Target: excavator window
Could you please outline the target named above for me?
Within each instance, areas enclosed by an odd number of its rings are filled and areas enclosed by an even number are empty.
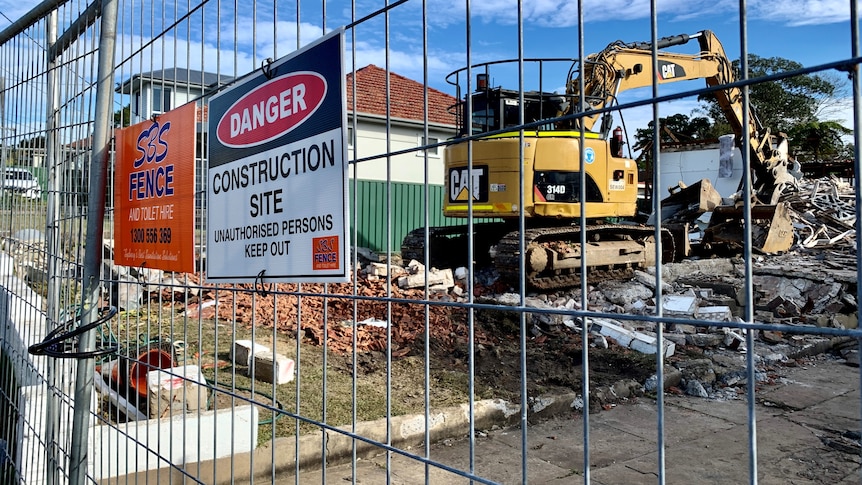
[[[516,130],[520,125],[520,97],[517,91],[496,88],[480,91],[472,95],[472,134],[478,134],[511,128]],[[564,110],[565,100],[563,96],[554,93],[534,92],[524,93],[524,123],[530,123],[552,119],[559,116]],[[533,128],[539,130],[551,130],[560,128],[553,123],[549,122]],[[467,134],[466,126],[460,131],[462,136]],[[466,119],[462,121],[462,126],[466,124]],[[462,103],[462,107],[466,108],[466,103]]]

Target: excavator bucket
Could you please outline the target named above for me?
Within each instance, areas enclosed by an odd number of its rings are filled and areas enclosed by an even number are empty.
[[[789,250],[793,243],[793,229],[788,206],[785,202],[772,205],[757,205],[751,207],[752,229],[752,250],[758,252],[767,254],[783,252]],[[740,251],[744,246],[744,220],[742,207],[728,206],[717,206],[713,211],[709,225],[705,231],[703,241],[703,248],[715,248],[722,245]]]
[[[661,223],[691,223],[703,214],[712,210],[721,204],[722,198],[708,179],[703,179],[690,186],[678,185],[667,198],[663,199],[661,203]]]
[[[711,211],[721,204],[722,198],[708,179],[702,179],[696,183],[688,186],[681,184],[671,190],[671,194],[661,201],[661,218],[662,226],[670,232],[673,238],[675,250],[674,254],[677,261],[692,255],[692,249],[689,237],[689,231],[697,219],[703,214]],[[655,224],[655,213],[648,220],[648,224]]]

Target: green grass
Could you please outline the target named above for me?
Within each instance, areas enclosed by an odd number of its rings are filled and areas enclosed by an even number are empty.
[[[258,431],[261,443],[280,437],[319,432],[320,426],[292,418],[297,414],[308,420],[324,422],[330,426],[350,425],[354,421],[367,421],[392,416],[425,412],[424,356],[411,356],[392,360],[391,369],[387,373],[385,353],[359,355],[358,371],[354,376],[352,356],[327,352],[324,365],[324,348],[303,342],[300,348],[300,359],[296,358],[296,340],[291,336],[277,334],[275,347],[277,352],[297,361],[296,380],[279,385],[252,379],[247,366],[230,362],[233,341],[252,338],[251,329],[220,324],[216,343],[216,323],[209,320],[189,322],[171,315],[172,310],[167,308],[160,311],[125,312],[111,324],[112,330],[123,348],[142,344],[146,331],[159,333],[148,337],[185,341],[185,350],[177,361],[199,366],[207,380],[217,389],[210,399],[210,409],[221,409],[252,403],[259,406],[261,424]],[[451,406],[468,401],[468,378],[463,372],[432,365],[429,391],[431,408]],[[272,349],[272,329],[258,328],[254,334],[255,341]],[[490,397],[490,389],[476,398]],[[386,389],[390,390],[388,404]],[[272,408],[281,409],[273,414]]]

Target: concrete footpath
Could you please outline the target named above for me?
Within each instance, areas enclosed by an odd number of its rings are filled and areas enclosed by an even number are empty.
[[[862,484],[862,473],[859,441],[860,419],[860,369],[845,365],[842,360],[821,356],[797,367],[778,368],[774,382],[760,385],[757,395],[757,475],[759,484]],[[747,405],[743,395],[740,400],[716,400],[668,395],[665,401],[665,479],[668,484],[749,484]],[[657,407],[651,398],[637,398],[590,415],[590,483],[602,485],[652,483],[657,482]],[[529,426],[527,441],[527,482],[545,485],[583,483],[583,415],[571,412]],[[388,465],[386,454],[344,465],[300,473],[298,482],[305,484],[334,483],[450,484],[469,483],[469,479],[431,464],[426,471],[424,463],[392,453]],[[474,451],[474,475],[484,481],[511,484],[522,483],[521,429],[507,428],[478,433]],[[433,445],[429,455],[433,462],[461,470],[469,470],[470,440],[449,440]],[[273,483],[295,483],[297,479],[280,472]],[[409,453],[424,456],[424,449],[409,449]]]

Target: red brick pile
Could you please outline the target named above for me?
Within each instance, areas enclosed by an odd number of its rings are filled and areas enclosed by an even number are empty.
[[[279,332],[292,336],[297,335],[297,322],[301,322],[302,336],[309,342],[322,346],[325,339],[329,350],[339,353],[353,352],[354,333],[357,352],[385,351],[387,347],[386,327],[360,323],[370,319],[380,324],[391,323],[392,356],[406,355],[424,340],[426,329],[426,310],[428,317],[427,331],[431,342],[451,348],[467,341],[468,331],[466,312],[463,308],[434,304],[434,296],[426,303],[423,290],[399,289],[396,284],[391,286],[391,298],[399,301],[373,299],[387,296],[387,285],[384,279],[370,281],[363,275],[358,275],[355,298],[353,283],[323,285],[319,284],[277,284],[266,287],[266,295],[254,289],[253,285],[239,285],[229,288],[202,285],[199,297],[187,304],[187,316],[196,318],[198,307],[202,319],[217,318],[221,322],[231,322],[235,316],[237,324],[247,327],[270,328],[275,324]],[[474,330],[476,343],[491,343],[491,337],[478,328]]]

